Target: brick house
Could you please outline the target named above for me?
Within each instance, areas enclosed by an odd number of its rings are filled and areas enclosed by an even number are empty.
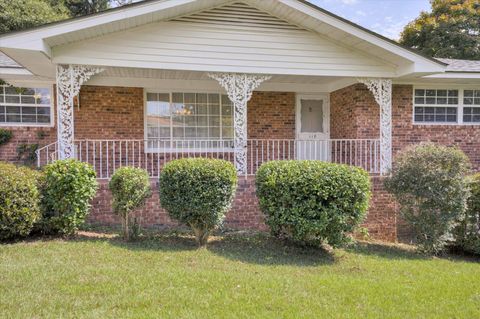
[[[59,158],[75,158],[93,164],[101,184],[90,218],[93,223],[118,223],[110,208],[110,195],[106,186],[109,178],[118,167],[132,165],[145,168],[151,174],[153,187],[157,187],[157,177],[164,163],[175,158],[204,156],[227,159],[234,163],[241,177],[235,203],[226,221],[228,227],[265,229],[255,196],[254,173],[263,162],[280,159],[310,159],[328,161],[363,167],[372,175],[373,195],[366,224],[374,238],[396,240],[402,236],[401,224],[397,219],[396,205],[383,188],[383,178],[394,163],[395,155],[408,145],[426,141],[459,146],[470,158],[476,170],[480,167],[480,62],[428,58],[302,0],[227,1],[223,0],[147,0],[96,14],[0,36],[0,78],[9,84],[0,86],[0,126],[13,131],[14,137],[9,143],[0,147],[0,160],[19,162],[18,145],[38,144],[36,163],[39,167]],[[147,206],[137,213],[143,225],[167,226],[173,224],[159,205],[158,196],[155,191]]]

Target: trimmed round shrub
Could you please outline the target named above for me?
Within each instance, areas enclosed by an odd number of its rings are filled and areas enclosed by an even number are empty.
[[[41,216],[39,206],[39,193],[37,185],[39,173],[30,169],[23,167],[17,167],[11,164],[0,163],[0,239],[10,239],[16,237],[27,236],[33,228],[35,223],[39,220]]]
[[[467,252],[480,255],[480,172],[470,177],[468,179],[471,194],[467,202],[467,209],[465,213],[465,217],[460,222],[455,232],[455,237],[456,245]]]
[[[44,173],[41,185],[41,206],[43,219],[42,226],[44,232],[68,235],[75,233],[79,226],[83,224],[90,208],[90,202],[95,195],[98,185],[96,179],[96,174],[91,165],[72,159],[66,160],[59,160],[45,166],[43,170]]]
[[[469,172],[470,167],[469,160],[463,152],[456,148],[436,145],[431,143],[423,143],[416,146],[409,147],[396,158],[391,177],[386,180],[385,185],[387,190],[392,193],[400,205],[400,212],[404,220],[411,226],[420,249],[425,252],[436,254],[440,253],[452,238],[452,231],[459,220],[463,219],[469,194],[469,187],[465,177]]]
[[[231,206],[235,193],[237,182],[237,176],[236,171],[232,163],[218,159],[191,158],[171,161],[165,165],[160,175],[160,201],[163,208],[167,210],[172,218],[191,227],[194,232],[198,245],[206,245],[210,232],[222,222],[226,213]]]
[[[144,205],[145,201],[151,194],[150,182],[148,172],[141,168],[129,167],[123,167],[117,170],[116,170],[109,183],[109,188],[112,193],[113,199],[112,206],[114,212],[122,217],[123,234],[125,240],[130,240],[129,216],[132,211]]]
[[[333,247],[340,246],[352,241],[351,234],[364,219],[371,194],[370,189],[370,181],[368,173],[360,168],[337,164],[318,161],[297,161],[273,161],[263,164],[257,172],[256,179],[257,195],[259,199],[260,208],[266,216],[266,222],[274,236],[285,238],[301,244],[310,245],[316,245],[327,244]]]

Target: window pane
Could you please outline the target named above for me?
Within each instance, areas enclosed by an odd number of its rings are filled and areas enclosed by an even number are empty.
[[[464,110],[463,121],[468,123],[473,122],[480,122],[480,107],[465,107]]]
[[[20,123],[27,123],[31,124],[40,123],[50,123],[50,90],[46,88],[18,88],[7,86],[0,86],[0,112],[3,116],[1,122]],[[35,105],[42,105],[38,109]],[[42,115],[39,117],[36,115]]]
[[[24,104],[35,104],[35,98],[32,96],[23,96],[22,94],[21,99],[21,103]]]
[[[36,123],[36,115],[22,115],[22,122],[25,123]]]
[[[9,95],[5,96],[5,103],[12,103],[19,104],[20,102],[20,97],[18,96],[7,96]]]
[[[173,146],[182,147],[199,147],[203,141],[212,140],[216,140],[222,138],[233,139],[233,109],[232,104],[226,95],[201,93],[179,92],[175,92],[170,95],[162,93],[148,92],[147,97],[146,111],[147,115],[147,137],[152,140],[156,138],[171,138],[175,141],[196,140],[196,142],[192,142],[188,141],[179,143],[174,142]],[[206,142],[202,147],[222,147],[221,143]]]
[[[37,115],[37,119],[38,123],[50,123],[50,116],[48,115],[49,116],[41,115]]]
[[[437,123],[448,122],[457,122],[457,108],[451,107],[415,107],[414,112],[414,120],[417,122],[433,122]]]
[[[6,121],[12,123],[12,122],[15,123],[15,122],[17,123],[21,123],[21,116],[19,115],[11,115],[7,114],[6,119]]]

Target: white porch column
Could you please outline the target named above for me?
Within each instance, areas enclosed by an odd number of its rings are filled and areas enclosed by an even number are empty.
[[[73,105],[74,97],[78,95],[80,90],[81,85],[94,75],[104,70],[98,67],[94,67],[79,65],[57,65],[56,74],[56,90],[57,110],[58,140],[59,150],[59,159],[66,159],[74,157],[74,130]]]
[[[371,91],[380,107],[380,173],[385,176],[392,167],[392,79],[386,79],[376,78],[374,79],[358,79],[358,81],[366,85],[369,90]]]
[[[208,76],[213,79],[217,80],[221,86],[225,89],[229,98],[232,102],[234,106],[234,156],[236,169],[239,174],[246,174],[247,170],[247,156],[246,152],[247,144],[247,103],[251,98],[253,91],[263,82],[270,79],[272,76],[248,74],[222,73],[209,73]]]

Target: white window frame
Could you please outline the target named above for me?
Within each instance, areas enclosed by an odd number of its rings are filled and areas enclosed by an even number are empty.
[[[230,139],[225,139],[226,142],[230,141],[232,143],[232,147],[220,147],[198,148],[192,148],[188,147],[184,148],[164,147],[148,147],[149,141],[147,127],[147,93],[169,94],[170,106],[172,108],[173,93],[185,93],[208,94],[219,94],[220,110],[220,124],[222,121],[222,112],[221,101],[222,95],[226,95],[226,92],[205,90],[192,90],[185,88],[177,90],[173,89],[168,90],[150,89],[144,89],[144,137],[145,146],[144,147],[145,153],[196,153],[196,154],[209,152],[218,153],[234,153],[233,145],[234,137]],[[180,142],[183,140],[173,140],[172,117],[170,114],[170,138],[165,140],[171,143]],[[233,121],[234,113],[234,109],[232,115],[232,126],[233,132],[235,135],[234,119]],[[224,127],[221,123],[220,130]],[[191,140],[185,139],[185,141],[193,141],[193,139]],[[206,140],[197,140],[200,141],[208,141]]]
[[[462,118],[461,120],[463,125],[480,125],[480,122],[464,122],[464,118],[463,117],[465,108],[476,108],[480,109],[480,104],[464,104],[464,91],[469,90],[476,91],[480,91],[480,85],[479,87],[473,88],[464,88],[462,89],[462,93],[463,97],[461,102],[462,104]]]
[[[52,128],[56,125],[54,121],[55,119],[54,113],[55,114],[54,104],[55,95],[54,86],[53,84],[43,85],[35,84],[37,85],[30,85],[26,84],[21,86],[17,86],[13,85],[13,87],[29,88],[38,89],[44,89],[46,88],[50,90],[50,104],[47,106],[50,107],[50,123],[26,123],[4,122],[0,122],[0,127],[41,127]],[[15,104],[15,106],[28,107],[32,107],[33,104]],[[46,104],[41,106],[46,108]],[[6,104],[7,103],[3,103],[2,106]],[[33,105],[35,107],[37,105]]]
[[[418,126],[426,125],[427,126],[434,125],[438,126],[439,125],[450,126],[454,125],[471,126],[476,126],[480,125],[480,122],[463,122],[463,115],[464,107],[478,107],[474,105],[464,105],[464,90],[480,90],[480,86],[470,86],[448,85],[418,85],[413,87],[412,96],[412,121],[413,125]],[[458,104],[444,105],[419,105],[415,104],[415,90],[458,90]],[[415,121],[415,107],[457,107],[457,122],[421,122]]]

